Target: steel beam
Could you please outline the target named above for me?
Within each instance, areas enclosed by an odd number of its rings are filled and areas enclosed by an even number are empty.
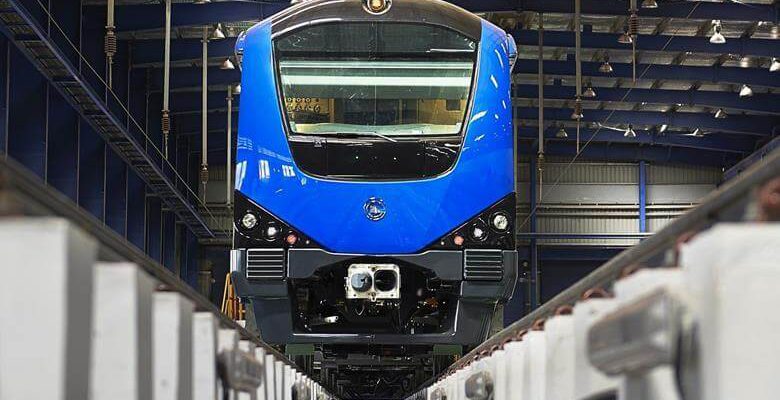
[[[638,177],[639,213],[639,232],[643,233],[647,232],[647,163],[643,160],[638,163]]]
[[[683,81],[716,82],[738,84],[747,84],[771,87],[780,87],[780,80],[775,73],[770,72],[765,68],[720,67],[716,66],[709,67],[674,65],[638,64],[637,69],[639,77],[643,79],[653,79]],[[605,74],[598,71],[601,62],[583,62],[583,76],[595,77],[632,78],[632,65],[627,63],[611,63],[614,71],[610,74]],[[546,76],[575,76],[574,63],[567,61],[555,61],[549,60],[544,62],[544,68]],[[513,73],[537,74],[538,68],[536,60],[518,60]]]
[[[766,4],[752,4],[748,6],[738,3],[726,3],[703,1],[685,1],[681,2],[663,2],[662,6],[654,9],[639,9],[639,17],[679,18],[702,19],[707,20],[714,19],[740,21],[768,21],[777,23],[779,17],[777,9],[774,5]],[[517,9],[528,11],[551,13],[566,13],[570,14],[574,12],[574,5],[572,1],[566,0],[519,0],[516,5]],[[619,0],[586,1],[582,6],[582,14],[588,14],[614,16],[626,16],[627,10],[627,2]],[[494,11],[511,11],[508,9],[502,10],[498,9]],[[472,0],[477,3],[482,0]]]
[[[173,5],[172,27],[204,25],[210,24],[261,20],[289,6],[289,1],[269,2],[256,2],[240,0],[233,0],[203,4],[179,3]],[[778,13],[776,7],[770,4],[752,4],[748,7],[735,3],[718,3],[702,1],[666,2],[662,7],[654,9],[641,9],[639,15],[646,17],[734,20],[739,21],[763,21],[778,22]],[[493,12],[526,11],[549,13],[574,13],[573,2],[566,0],[452,0],[452,2],[473,12]],[[161,5],[145,4],[116,6],[116,19],[119,32],[159,29],[163,26],[164,17]],[[582,14],[588,14],[615,16],[625,16],[627,7],[625,1],[615,0],[602,0],[594,2],[586,2],[582,6]],[[104,21],[104,6],[85,6],[85,20]]]
[[[669,113],[642,111],[602,110],[586,109],[582,120],[588,122],[611,124],[658,125],[665,124],[669,126],[688,128],[692,130],[698,128],[705,130],[760,136],[767,136],[771,134],[774,128],[780,124],[780,118],[753,115],[747,116],[731,116],[725,119],[716,119],[713,115],[697,113],[685,113],[681,112]],[[546,119],[554,121],[571,121],[571,109],[545,108]],[[515,107],[515,119],[535,120],[538,111],[536,107]]]
[[[595,101],[662,104],[678,104],[693,105],[717,108],[724,108],[742,111],[780,115],[780,94],[755,93],[751,98],[740,98],[737,93],[720,91],[674,90],[665,89],[617,88],[595,87],[597,97],[590,99]],[[575,86],[548,85],[544,87],[545,99],[570,100],[575,97]],[[514,98],[535,99],[538,91],[536,85],[526,84],[513,85],[513,94]]]
[[[725,171],[723,175],[724,180],[730,180],[735,178],[753,165],[760,162],[770,155],[774,151],[780,148],[780,136],[777,136],[760,149],[744,159],[737,164]]]
[[[773,57],[778,54],[778,45],[777,40],[748,38],[730,38],[723,44],[713,44],[709,42],[708,37],[696,36],[645,35],[640,35],[636,42],[638,51],[695,52],[699,53],[752,55],[756,56]],[[620,50],[631,51],[631,45],[618,43],[619,34],[595,32],[582,32],[582,48]],[[545,47],[575,48],[575,37],[574,32],[562,31],[545,31]],[[534,46],[538,39],[538,30],[520,29],[511,33],[519,46]]]
[[[700,138],[668,131],[663,135],[659,135],[655,131],[635,130],[637,137],[633,138],[625,137],[624,133],[605,129],[580,128],[581,142],[604,143],[617,143],[641,146],[651,146],[674,147],[742,154],[751,153],[755,147],[755,140],[751,137],[733,137],[733,135],[711,134]],[[549,142],[573,142],[573,133],[575,128],[568,128],[570,136],[563,139],[555,137],[559,128],[552,126],[545,130],[545,139]],[[519,139],[528,141],[536,139],[535,126],[523,126],[517,128]]]
[[[696,52],[716,54],[732,54],[772,57],[778,55],[778,45],[776,39],[730,38],[723,44],[712,44],[704,36],[640,35],[637,45],[637,51]],[[162,63],[163,45],[160,40],[133,40],[133,66],[157,65]],[[595,32],[582,32],[582,47],[592,49],[631,50],[630,46],[618,42],[618,34]],[[200,56],[200,40],[192,38],[173,39],[171,62],[196,61]],[[575,48],[574,32],[565,31],[545,31],[545,47]],[[212,58],[228,57],[234,55],[235,38],[229,38],[210,44],[209,53]],[[519,46],[535,47],[538,42],[538,31],[530,29],[520,29],[510,32]]]
[[[620,144],[591,143],[584,147],[578,158],[586,160],[595,160],[621,162],[637,162],[641,160],[653,163],[682,164],[691,165],[703,165],[728,168],[736,164],[741,159],[740,155],[715,151],[676,148],[670,147],[666,148],[653,146],[640,146]],[[552,142],[547,144],[546,154],[552,156],[574,157],[577,153],[573,142]],[[519,154],[535,155],[535,151],[531,145],[524,146],[520,144]]]

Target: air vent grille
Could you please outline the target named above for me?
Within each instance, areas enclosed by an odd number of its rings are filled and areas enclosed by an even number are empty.
[[[503,277],[503,252],[500,250],[465,250],[464,273],[464,279],[469,280],[500,281]]]
[[[281,280],[285,278],[285,253],[284,249],[247,249],[246,270],[246,276],[248,279],[269,280]]]

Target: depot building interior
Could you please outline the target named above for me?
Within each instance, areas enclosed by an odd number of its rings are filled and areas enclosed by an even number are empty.
[[[511,105],[516,154],[516,215],[517,281],[510,300],[500,306],[485,343],[478,346],[403,347],[402,351],[365,351],[360,345],[332,359],[315,344],[267,344],[231,279],[237,176],[236,164],[243,82],[237,42],[255,24],[307,1],[265,0],[3,0],[0,11],[0,253],[7,276],[0,283],[0,398],[99,399],[244,399],[410,398],[415,399],[586,399],[572,395],[553,396],[570,374],[573,394],[581,367],[549,369],[556,356],[531,353],[538,334],[560,335],[560,322],[588,298],[614,299],[647,284],[673,298],[686,278],[648,277],[634,271],[708,260],[716,271],[719,258],[774,264],[730,278],[733,285],[756,288],[752,296],[735,292],[730,318],[777,329],[780,321],[733,310],[776,305],[780,298],[754,279],[780,284],[777,222],[780,211],[780,2],[771,0],[448,0],[503,30],[516,43],[517,59],[511,71]],[[751,384],[751,398],[764,399],[778,383],[760,373],[745,377],[745,365],[772,370],[780,358],[753,365],[724,356],[686,384],[654,382],[683,392],[701,382],[700,399],[735,398],[727,376]],[[297,92],[291,87],[281,102],[295,130],[310,133],[365,112],[326,90]],[[459,100],[383,100],[375,103],[379,118],[412,126],[423,117],[435,124],[435,133],[459,132],[468,106],[468,85]],[[530,380],[560,382],[526,398],[509,389],[510,355],[514,341],[528,347],[526,357],[548,365],[545,373]],[[35,385],[36,358],[13,353],[20,343],[57,359],[45,371],[61,383]],[[620,386],[623,372],[635,377],[663,363],[646,365],[639,371],[592,356],[593,370],[609,371],[610,383]],[[72,265],[85,256],[98,272],[111,262],[123,266],[112,279],[135,283],[128,289],[98,273],[79,271]],[[77,357],[75,342],[53,338],[102,338],[114,338],[92,348],[92,357]],[[108,359],[118,358],[120,346],[139,372],[126,377]],[[101,325],[100,316],[137,313],[153,303],[153,314]],[[474,66],[454,59],[449,79],[469,77]],[[641,396],[629,390],[608,398],[669,399],[661,391]],[[704,230],[722,234],[691,241],[690,251],[679,254],[681,244]],[[198,352],[199,339],[216,346],[204,366]],[[325,175],[353,168],[333,162],[326,167],[310,166]],[[730,337],[723,321],[699,328]],[[74,294],[86,283],[100,284],[85,297]],[[596,324],[605,337],[615,338],[610,327]],[[180,389],[165,389],[165,379],[176,379]],[[619,291],[620,279],[640,279]],[[279,68],[295,76],[296,63]],[[770,337],[767,352],[780,353]],[[381,1],[394,7],[411,0]],[[77,378],[66,371],[91,371]],[[239,379],[224,375],[235,367]]]

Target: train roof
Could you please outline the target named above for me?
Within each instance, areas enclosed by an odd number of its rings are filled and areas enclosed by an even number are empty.
[[[391,0],[389,10],[380,14],[373,14],[365,10],[363,0],[305,0],[264,21],[260,24],[270,23],[272,27],[272,35],[276,36],[283,33],[305,25],[330,21],[349,22],[395,22],[420,23],[444,26],[457,31],[475,40],[479,40],[481,36],[483,19],[464,9],[442,0]]]

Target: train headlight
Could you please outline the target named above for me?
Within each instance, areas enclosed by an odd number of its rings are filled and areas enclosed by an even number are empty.
[[[502,232],[507,230],[509,226],[509,218],[504,212],[500,212],[493,215],[491,219],[491,223],[493,227],[497,230]]]
[[[376,14],[382,14],[388,11],[391,5],[391,0],[365,0],[364,7],[369,13]]]
[[[483,222],[479,221],[479,222],[474,224],[471,229],[470,232],[471,239],[475,240],[480,242],[486,240],[488,233],[487,228]]]
[[[266,229],[265,234],[267,239],[272,240],[276,239],[276,238],[279,234],[279,228],[273,225],[266,227]]]
[[[241,222],[241,224],[244,228],[248,229],[252,229],[257,225],[258,221],[258,220],[257,216],[251,213],[247,213],[242,217]]]

